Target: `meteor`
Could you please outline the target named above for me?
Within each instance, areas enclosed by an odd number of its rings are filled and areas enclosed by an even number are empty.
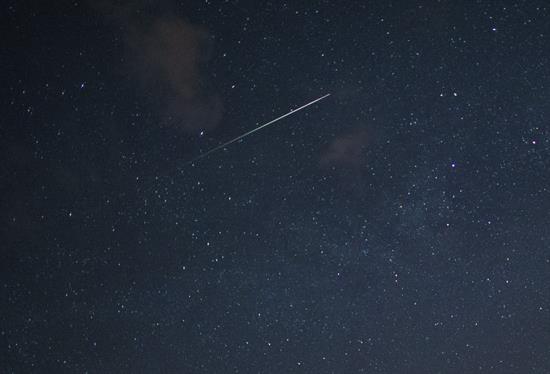
[[[329,93],[295,109],[290,110],[289,112],[266,123],[243,134],[225,143],[213,148],[189,161],[188,164],[193,163],[221,149],[258,131],[272,124],[313,104],[331,95]]]

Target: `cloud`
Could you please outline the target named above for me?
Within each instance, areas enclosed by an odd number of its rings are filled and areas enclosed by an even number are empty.
[[[369,137],[366,130],[362,129],[357,129],[353,131],[335,138],[329,145],[326,151],[321,155],[320,162],[320,166],[324,168],[339,167],[359,167],[364,160],[365,149],[369,142]]]
[[[206,29],[173,15],[151,11],[145,1],[140,7],[139,2],[130,7],[116,6],[110,3],[104,3],[98,8],[124,30],[124,42],[126,57],[123,68],[129,77],[137,82],[143,93],[158,111],[161,117],[161,123],[178,127],[187,132],[193,133],[200,129],[212,129],[218,125],[222,116],[222,102],[219,96],[212,93],[208,86],[206,77],[203,72],[203,68],[208,59],[210,50],[210,39]]]

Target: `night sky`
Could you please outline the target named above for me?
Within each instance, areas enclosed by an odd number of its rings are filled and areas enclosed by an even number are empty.
[[[0,122],[0,372],[5,373],[393,373],[550,373],[550,5],[545,1],[183,1],[147,1],[121,2],[105,1],[7,1],[2,11],[2,118]],[[217,146],[328,93],[328,97],[195,162],[188,162]]]

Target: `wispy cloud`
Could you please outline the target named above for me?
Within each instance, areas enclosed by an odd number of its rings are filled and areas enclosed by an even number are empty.
[[[152,11],[138,2],[131,6],[117,6],[108,2],[96,7],[116,23],[124,30],[124,44],[126,51],[123,68],[130,79],[134,79],[149,101],[160,114],[161,123],[175,126],[189,132],[195,132],[200,129],[211,129],[219,124],[222,114],[222,103],[220,97],[209,90],[206,76],[203,69],[209,53],[210,41],[206,28],[191,23],[175,15]]]
[[[365,150],[369,142],[369,137],[367,131],[363,129],[358,129],[339,136],[332,141],[320,158],[320,166],[324,168],[335,167],[357,167],[361,165],[364,160]]]

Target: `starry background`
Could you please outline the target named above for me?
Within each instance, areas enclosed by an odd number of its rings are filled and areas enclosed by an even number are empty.
[[[2,373],[550,373],[550,130],[550,10],[545,1],[346,1],[249,2],[208,0],[171,2],[7,2],[3,12],[1,156],[0,369]],[[193,164],[187,162],[216,146],[329,92],[332,96]]]

